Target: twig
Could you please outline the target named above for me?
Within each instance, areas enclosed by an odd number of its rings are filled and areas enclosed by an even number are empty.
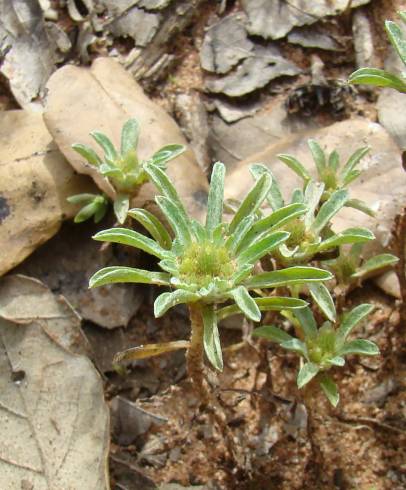
[[[406,435],[406,431],[388,424],[379,421],[371,417],[352,417],[342,413],[340,413],[335,415],[337,419],[343,422],[348,423],[354,423],[367,424],[372,425],[383,430],[390,431],[399,434]]]

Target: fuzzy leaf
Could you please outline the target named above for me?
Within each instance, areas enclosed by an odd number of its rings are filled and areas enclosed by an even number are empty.
[[[256,275],[245,281],[244,285],[250,289],[263,288],[268,288],[296,284],[304,284],[309,282],[330,280],[334,276],[329,272],[318,268],[303,266],[294,266],[296,267],[291,267],[280,270],[262,273]]]
[[[339,155],[337,151],[335,150],[333,150],[330,155],[328,161],[328,167],[331,169],[335,172],[336,172],[339,166]]]
[[[309,290],[312,297],[326,317],[328,319],[333,322],[335,322],[336,316],[336,311],[334,302],[328,289],[323,283],[313,283],[308,285]]]
[[[237,260],[239,264],[243,264],[247,263],[254,264],[261,258],[286,241],[290,235],[290,233],[282,231],[275,231],[262,238],[261,238],[248,247],[248,248],[238,255]]]
[[[338,405],[339,401],[339,394],[338,389],[336,384],[330,376],[324,374],[320,380],[320,385],[327,398],[331,404],[335,407]]]
[[[175,158],[184,152],[186,149],[184,145],[176,144],[171,144],[163,147],[153,155],[151,159],[155,165],[161,165]]]
[[[202,311],[204,330],[203,339],[204,347],[207,357],[214,368],[219,371],[223,371],[223,363],[220,339],[219,334],[216,315],[213,306],[206,306]]]
[[[296,338],[291,338],[291,339],[281,342],[280,344],[282,348],[295,352],[299,354],[305,358],[307,358],[307,352],[306,345],[300,340]]]
[[[301,178],[306,182],[307,181],[311,179],[311,177],[303,165],[294,157],[290,155],[286,154],[278,154],[277,157],[299,176]]]
[[[253,223],[255,219],[254,216],[247,216],[240,222],[234,232],[230,235],[225,244],[229,251],[231,255],[235,255],[238,249],[251,229]]]
[[[337,338],[340,342],[344,342],[353,329],[365,318],[372,312],[375,307],[370,304],[361,304],[356,307],[347,314],[344,317],[337,332]]]
[[[328,363],[332,365],[341,367],[345,365],[345,359],[342,357],[340,356],[336,356],[328,360]]]
[[[406,85],[404,81],[400,78],[384,70],[372,68],[361,68],[352,73],[348,79],[349,83],[356,84],[363,84],[377,86],[382,87],[386,87],[394,89],[402,93],[406,93]]]
[[[122,228],[112,228],[101,231],[96,234],[92,238],[98,241],[104,241],[126,245],[134,247],[144,251],[161,259],[166,258],[169,253],[161,247],[157,242],[133,230]]]
[[[350,207],[358,210],[372,217],[376,217],[376,213],[363,201],[358,199],[352,198],[353,199],[348,199],[346,203],[345,204],[346,207]]]
[[[357,270],[351,277],[356,278],[362,277],[367,275],[373,272],[392,266],[397,263],[399,259],[395,256],[391,254],[380,254],[376,256],[369,259],[359,268]]]
[[[77,143],[79,144],[73,144],[72,147],[74,150],[87,160],[88,163],[92,165],[97,166],[101,165],[102,161],[95,151],[91,148],[85,145],[81,144]]]
[[[247,290],[244,286],[240,286],[230,291],[230,293],[237,305],[244,314],[250,319],[256,322],[260,321],[261,317],[260,311],[256,303]]]
[[[94,131],[90,133],[90,134],[99,145],[101,146],[105,153],[106,158],[110,160],[110,161],[114,161],[118,158],[117,152],[113,144],[109,138],[104,134],[100,132],[96,131]]]
[[[324,191],[324,184],[311,181],[310,180],[306,186],[304,197],[304,203],[307,207],[307,211],[305,215],[305,222],[306,228],[310,227],[314,220],[314,216],[315,212],[319,205],[322,195]]]
[[[170,278],[169,274],[161,272],[153,272],[129,267],[119,266],[113,266],[104,268],[96,272],[89,280],[89,287],[91,288],[114,283],[134,283],[151,284],[168,286]]]
[[[85,204],[90,202],[94,200],[94,199],[99,196],[96,194],[86,193],[82,193],[80,194],[72,195],[67,198],[67,201],[72,204]]]
[[[348,176],[355,168],[359,163],[364,156],[370,151],[369,147],[363,147],[358,149],[351,155],[346,163],[340,173],[341,180],[346,184],[346,180]]]
[[[97,203],[97,208],[94,214],[94,223],[98,223],[102,220],[106,213],[108,208],[108,200],[103,196],[99,196],[95,198],[95,202]]]
[[[271,207],[275,211],[284,206],[284,202],[283,197],[278,184],[271,171],[269,168],[262,164],[254,164],[250,166],[250,170],[255,179],[260,179],[261,175],[268,174],[271,179],[271,186],[269,192],[267,196],[267,200]]]
[[[280,344],[280,343],[288,341],[293,339],[293,337],[281,329],[272,325],[264,325],[253,330],[252,336],[256,337],[260,337]]]
[[[200,299],[199,295],[182,289],[178,289],[173,292],[165,292],[159,295],[156,299],[154,303],[154,315],[157,319],[162,316],[172,307],[179,304],[186,303],[192,303],[197,301]]]
[[[352,354],[367,355],[378,355],[380,351],[376,344],[368,340],[361,339],[357,339],[352,341],[345,343],[343,347],[341,348],[339,352],[341,356]]]
[[[314,338],[318,335],[318,330],[317,325],[312,312],[310,308],[306,306],[306,308],[295,310],[294,313],[295,316],[299,322],[304,334],[305,338]]]
[[[148,211],[143,209],[137,208],[129,210],[127,214],[144,226],[144,227],[149,233],[155,241],[156,240],[164,249],[170,249],[172,242],[171,238],[168,232],[164,226],[158,218],[154,215]]]
[[[222,222],[224,191],[225,165],[220,162],[216,162],[213,167],[210,184],[208,199],[206,221],[206,228],[210,233]]]
[[[125,222],[129,208],[129,196],[126,194],[122,194],[118,193],[114,201],[113,206],[115,215],[119,223],[122,224]]]
[[[258,306],[261,311],[272,311],[289,310],[303,308],[309,304],[306,301],[299,299],[287,297],[270,296],[272,297],[258,298],[254,298],[254,300]],[[217,312],[217,316],[219,320],[220,320],[229,316],[241,313],[241,310],[235,305],[231,305],[222,308]]]
[[[230,234],[234,232],[238,225],[246,216],[253,215],[258,209],[261,205],[269,191],[271,184],[271,179],[268,174],[264,174],[258,179],[247,195],[241,203],[231,222],[229,226],[229,232]]]
[[[309,362],[303,365],[298,374],[297,379],[297,384],[299,389],[301,388],[308,383],[317,375],[319,371],[319,367],[316,364]]]
[[[183,341],[177,341],[161,343],[154,344],[142,345],[132,348],[126,350],[118,353],[114,356],[113,360],[113,364],[118,364],[122,362],[129,361],[139,360],[160,355],[166,353],[175,351],[181,349],[188,349],[190,342],[181,340]]]
[[[136,150],[138,143],[140,129],[140,125],[136,119],[132,118],[127,121],[124,125],[122,129],[121,136],[121,153],[124,157],[128,152]]]
[[[156,201],[158,205],[164,214],[167,219],[177,238],[183,246],[191,242],[191,227],[190,220],[186,218],[181,208],[179,208],[176,202],[169,198],[164,196],[157,196]]]
[[[389,20],[385,20],[385,28],[391,43],[397,52],[404,65],[406,65],[406,40],[404,34],[402,30],[395,22]]]
[[[319,177],[321,177],[325,168],[326,168],[326,160],[324,152],[318,143],[313,139],[309,139],[308,141],[308,145],[311,151],[317,170]]]
[[[334,248],[344,244],[360,243],[364,243],[371,240],[375,239],[374,235],[369,229],[358,227],[360,228],[350,228],[336,234],[320,243],[318,246],[318,250],[319,252]]]
[[[82,207],[76,215],[75,214],[74,221],[76,223],[81,223],[89,219],[93,216],[94,216],[97,211],[98,207],[97,205],[98,204],[93,201],[90,202],[90,203]]]
[[[341,189],[334,192],[330,197],[321,207],[311,227],[312,231],[317,234],[318,234],[327,226],[330,221],[338,212],[345,204],[348,198],[348,191],[344,189]]]

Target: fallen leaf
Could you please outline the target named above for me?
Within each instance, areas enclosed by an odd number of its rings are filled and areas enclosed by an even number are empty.
[[[188,341],[173,341],[171,342],[167,342],[154,344],[142,345],[120,352],[114,357],[113,362],[117,364],[125,361],[129,361],[138,360],[161,355],[168,352],[172,352],[181,349],[186,349],[190,346]]]
[[[139,146],[139,158],[148,158],[161,147],[169,143],[186,144],[186,140],[175,122],[165,111],[150,100],[144,93],[142,89],[126,71],[114,60],[107,58],[100,58],[95,61],[90,69],[71,66],[65,66],[54,73],[47,86],[49,91],[44,119],[49,130],[62,152],[77,171],[92,176],[99,187],[105,191],[110,197],[114,197],[114,191],[98,173],[96,169],[86,164],[83,160],[70,146],[74,143],[80,142],[99,150],[89,133],[96,129],[105,133],[118,145],[123,124],[131,117],[137,118],[141,127]],[[176,184],[179,194],[192,214],[199,217],[204,208],[207,197],[207,181],[192,152],[189,150],[168,164],[168,173]],[[131,205],[140,206],[146,201],[152,199],[154,192],[152,185],[147,183]]]
[[[90,179],[77,175],[54,144],[39,114],[20,111],[5,111],[0,114],[0,179],[2,183],[0,193],[0,222],[2,231],[0,235],[0,276],[16,266],[41,244],[54,235],[58,230],[63,219],[73,217],[76,211],[75,207],[66,201],[67,196],[83,192],[91,192],[94,187]]]
[[[21,488],[22,480],[36,490],[109,489],[107,462],[109,443],[109,414],[104,399],[102,382],[99,375],[88,358],[79,354],[74,341],[76,328],[74,322],[69,333],[68,317],[75,317],[72,311],[62,311],[57,300],[52,301],[50,292],[33,279],[14,276],[9,276],[0,280],[0,296],[1,300],[0,321],[0,414],[1,423],[0,472],[0,489]],[[65,303],[62,308],[70,309]]]

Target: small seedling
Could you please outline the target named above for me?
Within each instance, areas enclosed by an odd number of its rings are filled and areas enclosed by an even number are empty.
[[[327,373],[331,368],[345,366],[345,356],[352,354],[365,355],[371,356],[379,354],[379,348],[372,342],[364,339],[348,340],[349,335],[356,326],[371,313],[374,307],[368,304],[361,304],[348,313],[344,315],[338,327],[334,327],[330,322],[326,321],[319,328],[311,311],[308,307],[295,311],[294,316],[288,313],[297,333],[296,337],[289,334],[284,330],[272,325],[261,326],[253,331],[253,336],[262,337],[277,343],[287,350],[296,352],[301,357],[301,365],[297,378],[297,385],[300,390],[315,377],[332,406],[337,406],[339,399],[338,389],[334,381]]]
[[[107,211],[108,207],[108,201],[107,197],[103,194],[97,194],[83,193],[68,197],[67,199],[69,203],[77,205],[77,204],[84,205],[76,215],[74,219],[74,223],[80,223],[89,219],[93,217],[94,222],[97,223],[101,221],[105,215]]]
[[[148,181],[148,175],[144,168],[147,163],[164,170],[168,162],[181,154],[185,149],[184,145],[173,144],[165,146],[155,153],[148,160],[140,161],[137,154],[137,149],[140,129],[137,119],[129,119],[123,126],[121,134],[121,145],[120,150],[116,149],[111,141],[104,133],[94,131],[90,134],[105,152],[102,159],[91,147],[78,143],[71,146],[74,150],[86,159],[87,163],[97,168],[98,172],[107,179],[116,193],[113,205],[115,214],[119,223],[123,224],[126,220],[131,198],[137,194],[141,185]],[[88,214],[82,210],[77,214],[82,217]]]
[[[274,250],[289,238],[289,232],[278,230],[288,215],[292,216],[292,208],[274,214],[273,224],[266,233],[256,237],[254,233],[258,210],[269,192],[272,182],[269,175],[261,176],[241,203],[230,223],[223,222],[223,202],[225,167],[220,163],[214,164],[208,200],[206,221],[204,226],[188,215],[174,187],[162,169],[149,162],[143,166],[161,195],[156,197],[156,201],[176,237],[172,239],[165,227],[156,217],[144,210],[138,209],[132,210],[128,213],[145,226],[152,238],[147,237],[135,231],[123,228],[115,228],[99,232],[94,236],[95,240],[114,242],[136,247],[160,259],[159,265],[163,272],[154,272],[126,267],[108,267],[97,272],[90,280],[91,287],[120,282],[129,282],[154,284],[173,289],[160,294],[154,303],[154,315],[159,318],[173,306],[183,303],[189,306],[191,325],[191,342],[180,341],[133,348],[120,355],[118,359],[135,359],[163,353],[181,348],[186,348],[188,373],[202,395],[207,398],[203,384],[203,350],[214,368],[220,371],[224,368],[217,319],[241,312],[252,321],[258,322],[261,318],[261,310],[295,309],[306,306],[304,300],[272,296],[267,298],[256,297],[254,291],[260,288],[268,289],[295,284],[302,284],[330,280],[333,276],[328,271],[306,266],[295,267],[269,272],[257,272],[255,266],[260,259]],[[246,245],[246,237],[251,237]]]
[[[349,78],[349,83],[371,85],[381,87],[386,87],[394,89],[401,93],[406,93],[406,79],[404,73],[400,74],[399,76],[384,70],[372,68],[361,68],[352,73]],[[406,65],[406,38],[401,26],[390,20],[385,20],[385,27],[389,40],[396,51],[403,64]],[[402,22],[406,25],[406,11],[398,12],[398,14]]]

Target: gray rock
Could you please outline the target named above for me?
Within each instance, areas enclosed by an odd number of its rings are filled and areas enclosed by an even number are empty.
[[[362,10],[359,9],[354,12],[352,28],[356,63],[357,68],[368,67],[376,67],[377,63],[376,57],[374,51],[372,29],[368,18]]]
[[[224,121],[228,123],[231,123],[253,115],[262,107],[259,101],[244,103],[233,103],[233,101],[217,99],[213,101],[214,108],[215,107]]]
[[[288,41],[293,44],[298,44],[306,48],[316,48],[325,50],[338,51],[342,49],[339,43],[331,36],[327,34],[322,32],[318,32],[315,28],[303,27],[305,28],[297,28],[292,31],[288,36]]]
[[[209,28],[204,38],[200,53],[201,66],[207,71],[214,72],[220,74],[225,74],[240,61],[248,57],[254,45],[247,37],[245,25],[245,16],[241,13],[230,15],[220,21]]]
[[[171,0],[140,0],[138,4],[139,6],[148,10],[158,10],[166,8],[171,2]]]
[[[313,24],[321,18],[332,15],[337,15],[341,13],[347,8],[349,4],[348,0],[322,0],[305,2],[302,0],[289,0],[289,2],[282,0],[242,0],[242,5],[249,18],[248,33],[261,36],[267,39],[278,39],[284,37],[293,27]],[[353,0],[350,6],[353,8],[369,3],[370,0]]]
[[[272,80],[281,76],[293,76],[298,74],[301,70],[293,63],[287,60],[282,57],[278,48],[272,45],[265,47],[257,45],[254,49],[251,56],[247,58],[239,65],[235,71],[220,79],[208,80],[206,84],[208,91],[215,93],[222,93],[231,97],[239,97],[253,92],[265,86]]]
[[[271,144],[276,143],[287,136],[300,131],[317,127],[313,119],[307,118],[302,118],[292,115],[288,115],[283,102],[279,102],[271,109],[265,112],[257,114],[253,117],[246,118],[232,124],[227,124],[218,116],[213,116],[210,135],[210,144],[215,158],[227,164],[229,168],[233,167],[236,163],[256,153],[261,151]]]
[[[158,29],[160,21],[160,15],[146,12],[142,9],[135,7],[130,10],[110,23],[107,27],[108,29],[113,35],[126,37],[128,36],[133,38],[137,46],[144,47],[153,39]]]

